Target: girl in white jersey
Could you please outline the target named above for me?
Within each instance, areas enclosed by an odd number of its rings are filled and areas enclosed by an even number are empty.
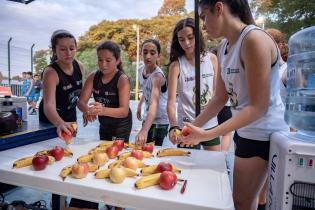
[[[141,53],[144,61],[144,65],[139,68],[139,77],[140,85],[142,89],[143,93],[140,100],[137,111],[137,117],[140,121],[142,120],[141,111],[142,103],[146,104],[145,105],[145,115],[143,118],[143,124],[141,129],[136,137],[136,144],[141,145],[145,144],[147,142],[155,141],[155,145],[162,146],[164,138],[167,134],[168,124],[168,120],[167,115],[165,110],[167,101],[167,88],[166,79],[163,72],[159,67],[158,64],[160,57],[161,48],[159,42],[154,39],[148,39],[143,42],[141,49]]]
[[[232,113],[232,118],[211,130],[207,131],[187,123],[192,130],[190,135],[184,137],[180,140],[182,144],[197,144],[201,141],[219,136],[231,131],[235,130],[234,140],[236,145],[234,166],[233,189],[233,197],[236,210],[257,210],[257,197],[267,177],[267,173],[269,154],[269,143],[271,134],[274,132],[288,129],[284,121],[283,116],[284,111],[280,96],[279,87],[280,80],[278,71],[279,65],[279,57],[276,45],[272,39],[263,31],[251,24],[254,23],[247,0],[200,0],[199,13],[200,17],[204,22],[204,27],[211,38],[225,37],[220,47],[218,53],[218,57],[221,74],[218,74],[214,95],[208,103],[205,111],[201,113],[195,121],[201,124],[210,118],[214,117],[230,98]]]
[[[168,79],[168,97],[167,110],[170,123],[169,136],[170,141],[174,144],[178,142],[174,132],[175,128],[183,127],[184,121],[188,121],[192,122],[196,117],[195,112],[196,107],[195,106],[195,37],[194,33],[195,29],[195,21],[191,18],[186,18],[179,21],[174,28],[170,56]],[[200,55],[201,53],[200,74],[201,111],[203,110],[208,101],[213,95],[214,81],[217,74],[218,63],[215,55],[205,50],[205,44],[202,38],[202,34],[200,33],[201,40]],[[209,141],[201,142],[205,150],[220,150],[220,139],[217,136]],[[198,126],[203,126],[204,129],[209,129],[218,125],[217,118],[215,117],[201,124],[194,124]],[[176,97],[178,101],[177,110],[176,109]],[[177,119],[176,116],[176,110],[177,112]]]

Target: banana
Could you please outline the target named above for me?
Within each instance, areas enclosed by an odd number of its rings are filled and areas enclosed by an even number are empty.
[[[38,152],[35,154],[48,155],[50,154],[50,150],[43,150]]]
[[[17,160],[13,163],[13,168],[20,168],[32,165],[32,160],[34,156],[27,156],[29,157],[25,157]]]
[[[115,167],[120,167],[122,165],[123,161],[121,160],[117,160],[115,161],[110,164],[109,164],[108,168],[111,169]]]
[[[126,176],[129,177],[134,177],[138,175],[136,171],[132,169],[128,168],[124,168]]]
[[[104,170],[100,170],[96,172],[95,171],[95,175],[94,173],[96,179],[102,179],[109,178],[109,176],[111,169],[102,169]]]
[[[161,173],[156,173],[154,174],[142,177],[135,182],[135,186],[137,189],[141,189],[152,186],[157,185],[159,184],[160,178]]]
[[[89,154],[87,155],[83,155],[77,158],[77,161],[78,163],[91,162],[93,158],[93,154]]]
[[[152,166],[148,166],[141,169],[141,175],[144,176],[145,176],[156,173],[157,167],[159,165],[150,165]],[[176,166],[172,164],[172,171],[176,173],[181,173],[181,170],[176,167]]]
[[[142,146],[138,145],[137,145],[134,143],[129,143],[128,142],[127,147],[132,149],[141,150]]]
[[[105,152],[107,147],[97,147],[92,149],[87,153],[90,154],[94,154],[98,152],[100,152],[104,153]]]
[[[78,132],[77,131],[78,126],[77,123],[72,123],[71,125],[74,130],[74,132]]]
[[[72,157],[73,155],[72,151],[67,147],[65,148],[64,149],[64,156],[68,157]]]
[[[139,168],[143,168],[148,166],[142,162],[142,161],[137,159],[138,167]]]
[[[67,166],[65,167],[61,170],[59,177],[60,176],[61,177],[63,181],[64,181],[66,177],[70,175],[72,172],[72,166]]]
[[[49,160],[48,163],[50,165],[54,163],[55,162],[55,158],[52,156],[48,155]]]
[[[143,157],[146,158],[150,158],[154,156],[149,152],[145,151],[143,151],[143,152]]]
[[[121,153],[118,158],[118,160],[125,160],[126,158],[131,156],[131,152],[123,152],[125,153]]]
[[[92,163],[88,163],[89,167],[89,172],[94,172],[98,170],[99,168],[100,167],[96,164]]]
[[[113,145],[113,141],[102,140],[102,143],[99,144],[98,147],[105,147],[112,146]]]
[[[177,128],[175,128],[174,132],[176,137],[179,137],[181,134],[181,130]]]
[[[192,153],[186,150],[175,148],[164,148],[166,149],[162,149],[157,152],[157,156],[159,157],[170,156],[183,156],[191,154]]]

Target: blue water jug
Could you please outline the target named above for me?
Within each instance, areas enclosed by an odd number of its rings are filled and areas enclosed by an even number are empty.
[[[286,106],[285,119],[289,126],[297,129],[303,133],[306,134],[315,136],[315,26],[310,27],[300,31],[291,36],[289,40],[289,54],[287,62],[288,68],[288,73],[287,94],[285,106]]]

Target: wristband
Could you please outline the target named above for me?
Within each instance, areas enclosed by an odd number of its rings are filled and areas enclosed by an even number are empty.
[[[168,132],[169,132],[174,129],[177,129],[182,130],[178,127],[180,126],[172,126],[170,127]]]

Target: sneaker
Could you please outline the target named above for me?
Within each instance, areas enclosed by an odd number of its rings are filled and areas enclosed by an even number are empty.
[[[31,115],[36,115],[37,113],[35,109],[34,108],[30,114]]]
[[[28,111],[31,111],[32,107],[33,106],[29,106],[28,109]]]

